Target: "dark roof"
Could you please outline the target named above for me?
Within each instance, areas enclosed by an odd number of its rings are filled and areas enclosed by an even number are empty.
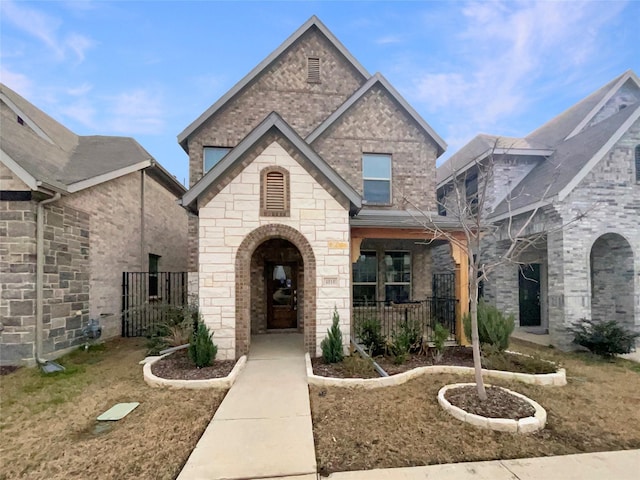
[[[381,85],[415,122],[423,131],[435,141],[438,146],[438,156],[442,154],[447,148],[447,144],[386,79],[382,74],[378,72],[374,75],[348,99],[333,113],[326,119],[313,131],[306,137],[306,141],[311,145],[325,131],[347,112],[354,104],[376,85]]]
[[[274,129],[293,145],[301,155],[309,161],[316,171],[340,192],[351,203],[351,210],[355,211],[361,208],[361,198],[359,194],[309,146],[277,113],[272,112],[234,148],[224,157],[185,194],[182,199],[183,206],[193,206],[194,202],[212,186],[228,175],[241,160],[244,154],[256,144],[267,134]]]
[[[442,216],[432,212],[425,212],[405,210],[385,210],[363,209],[350,219],[350,225],[353,227],[366,227],[389,228],[395,229],[399,228],[414,229],[424,228],[427,226],[435,226],[444,230],[451,229],[459,229],[461,225],[459,221],[450,217]]]
[[[274,62],[306,33],[310,29],[315,28],[320,31],[351,64],[360,74],[364,79],[368,79],[370,75],[367,71],[346,48],[315,15],[309,19],[289,37],[277,48],[255,67],[243,78],[188,126],[178,135],[178,141],[185,151],[188,151],[187,139],[194,132],[207,120],[212,116],[229,101],[255,80],[261,72],[268,68]]]
[[[503,200],[492,212],[491,217],[497,217],[537,203],[544,200],[548,200],[558,194],[577,178],[579,174],[591,164],[601,158],[597,153],[605,154],[611,147],[622,133],[620,128],[630,121],[636,120],[640,115],[640,103],[632,107],[625,108],[614,115],[596,124],[585,129],[558,145],[553,154],[546,160],[537,165],[512,191],[508,199]]]
[[[149,153],[134,139],[130,137],[100,136],[78,136],[5,85],[0,83],[0,98],[12,114],[20,117],[24,121],[23,125],[15,121],[3,121],[1,132],[1,150],[9,159],[15,163],[37,182],[64,193],[71,193],[130,172],[146,168],[155,169],[154,174],[159,178],[166,174],[167,178],[162,180],[163,185],[179,197],[187,190],[171,175],[155,161]]]

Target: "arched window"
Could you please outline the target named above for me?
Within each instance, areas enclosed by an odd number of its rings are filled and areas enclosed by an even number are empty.
[[[640,183],[640,145],[635,146],[635,176],[636,182]]]
[[[283,168],[275,166],[262,169],[261,176],[261,201],[260,216],[272,216],[285,217],[290,215],[289,180],[289,172]]]

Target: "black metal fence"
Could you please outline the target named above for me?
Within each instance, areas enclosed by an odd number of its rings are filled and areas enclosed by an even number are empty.
[[[122,277],[122,337],[129,337],[145,336],[154,326],[166,321],[171,314],[178,308],[188,304],[188,291],[187,272],[123,272]]]
[[[352,335],[358,342],[361,329],[366,323],[375,322],[380,326],[380,333],[389,340],[403,326],[410,325],[412,329],[418,329],[427,341],[432,341],[434,331],[436,323],[442,324],[449,332],[449,340],[454,340],[456,333],[456,308],[457,300],[453,298],[443,298],[430,297],[424,300],[404,303],[397,303],[381,301],[354,304],[352,312]]]
[[[433,274],[432,285],[432,296],[438,298],[455,298],[455,273],[440,273],[438,274]]]

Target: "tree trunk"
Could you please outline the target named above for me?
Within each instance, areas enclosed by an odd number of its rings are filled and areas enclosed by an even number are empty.
[[[477,313],[478,303],[478,285],[477,272],[473,272],[470,276],[470,314],[471,320],[472,346],[474,366],[475,378],[478,396],[483,401],[487,399],[486,393],[482,376],[482,371],[480,349],[478,329],[478,317]]]

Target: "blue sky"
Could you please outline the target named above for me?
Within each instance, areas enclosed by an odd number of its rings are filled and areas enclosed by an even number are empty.
[[[542,2],[490,1],[472,2],[209,2],[51,1],[41,2],[0,0],[0,80],[78,134],[125,135],[134,137],[181,182],[188,177],[188,158],[175,139],[179,133],[315,13],[370,73],[381,72],[449,144],[445,159],[479,132],[521,137],[629,68],[640,74],[640,1]]]

